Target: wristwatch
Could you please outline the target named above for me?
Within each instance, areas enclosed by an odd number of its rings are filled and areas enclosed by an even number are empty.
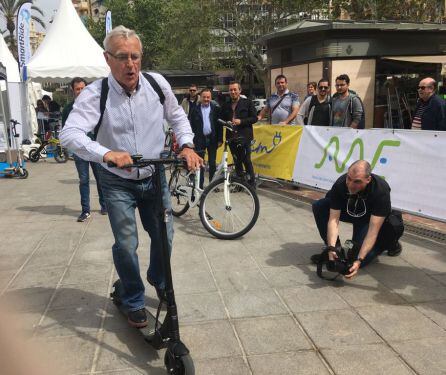
[[[186,148],[193,149],[195,149],[195,145],[193,143],[189,142],[184,144],[183,144],[180,149],[180,151],[181,151]]]
[[[361,264],[364,260],[364,258],[358,256],[356,260],[357,262],[358,260]]]

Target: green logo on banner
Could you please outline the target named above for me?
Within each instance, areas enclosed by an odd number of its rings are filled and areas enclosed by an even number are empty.
[[[346,164],[349,162],[350,158],[356,147],[360,148],[359,149],[359,159],[364,159],[364,146],[362,138],[356,138],[351,145],[346,157],[343,161],[338,160],[338,155],[340,147],[339,137],[335,136],[330,139],[329,143],[325,146],[324,151],[322,158],[319,163],[317,163],[314,165],[316,169],[320,169],[324,164],[328,156],[329,161],[335,160],[334,161],[335,168],[338,173],[344,172]],[[382,164],[387,164],[387,158],[381,156],[384,147],[400,147],[400,141],[390,140],[382,140],[378,146],[374,154],[373,158],[371,162],[371,168],[374,168],[378,161]],[[335,146],[335,151],[332,158],[332,155],[328,155],[328,150],[333,143]]]

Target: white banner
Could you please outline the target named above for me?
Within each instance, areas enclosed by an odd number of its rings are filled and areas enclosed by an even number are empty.
[[[107,35],[112,29],[112,17],[111,12],[109,9],[106,13],[105,21],[106,33]]]
[[[17,15],[17,38],[18,54],[19,66],[21,70],[28,62],[31,56],[30,39],[30,33],[31,11],[31,3],[27,2],[22,5],[19,9]]]
[[[445,196],[446,178],[446,132],[381,129],[356,130],[348,128],[306,126],[299,147],[292,179],[303,184],[329,190],[336,179],[341,175],[347,172],[348,167],[355,161],[359,159],[364,159],[370,162],[374,173],[385,178],[391,187],[392,207],[434,218],[446,220],[446,200]]]

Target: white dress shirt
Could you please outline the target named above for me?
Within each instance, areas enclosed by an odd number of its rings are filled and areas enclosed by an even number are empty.
[[[114,174],[129,179],[141,179],[150,176],[152,172],[151,168],[141,169],[139,174],[135,168],[130,171],[114,168],[109,168],[103,161],[104,155],[110,151],[126,151],[132,154],[141,154],[145,158],[158,158],[164,146],[165,135],[163,125],[164,118],[171,124],[180,146],[186,143],[193,143],[194,136],[185,112],[178,104],[169,84],[160,74],[150,73],[155,79],[165,95],[164,107],[160,102],[159,97],[145,77],[140,73],[137,89],[129,96],[119,83],[110,74],[108,78],[109,92],[103,117],[96,141],[91,140],[86,134],[94,131],[100,117],[100,111],[101,79],[90,84],[84,89],[74,103],[73,108],[60,135],[61,144],[75,153],[84,160],[97,162]]]

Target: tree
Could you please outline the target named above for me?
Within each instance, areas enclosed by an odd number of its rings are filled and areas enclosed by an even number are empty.
[[[17,57],[17,53],[16,42],[14,34],[16,27],[16,19],[18,10],[23,3],[29,2],[33,3],[33,0],[0,0],[0,12],[6,22],[6,27],[9,33],[9,40],[10,44],[9,47],[14,56]],[[44,28],[46,27],[45,23],[40,17],[35,15],[31,15],[32,20],[38,23]],[[42,16],[44,16],[43,11],[39,8],[33,5],[32,5],[30,9],[38,13]]]
[[[328,0],[272,0],[268,1],[252,0],[215,0],[211,6],[214,20],[212,27],[215,33],[220,36],[220,42],[221,53],[234,68],[238,79],[248,76],[250,69],[260,82],[264,82],[267,90],[269,84],[267,78],[268,70],[263,47],[255,42],[260,37],[308,16],[314,11],[322,9],[328,9]],[[232,48],[228,48],[228,42],[232,43]]]
[[[391,1],[385,0],[332,0],[332,17],[335,19],[341,16],[342,11],[346,12],[352,20],[399,20],[419,22],[439,22],[443,20],[444,14],[444,0],[395,0]]]

